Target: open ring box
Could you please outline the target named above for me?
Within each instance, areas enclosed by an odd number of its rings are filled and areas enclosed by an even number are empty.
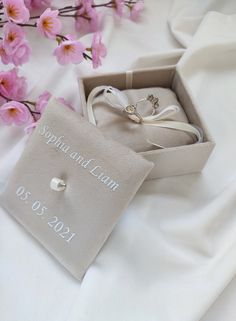
[[[102,86],[112,86],[120,90],[145,88],[154,87],[160,87],[169,88],[174,91],[180,104],[184,110],[189,122],[201,128],[204,134],[204,138],[202,143],[159,149],[155,149],[138,153],[155,164],[147,179],[151,179],[197,172],[201,171],[205,165],[215,145],[213,140],[201,116],[197,105],[186,82],[181,76],[176,66],[163,67],[148,69],[143,69],[118,73],[112,73],[86,77],[79,79],[79,86],[84,117],[88,119],[88,114],[86,104],[87,98],[89,94],[95,87]]]
[[[97,255],[110,234],[119,218],[134,196],[146,177],[154,178],[200,171],[206,162],[214,146],[213,142],[199,114],[197,106],[193,101],[189,90],[174,67],[147,70],[141,70],[127,73],[113,74],[85,78],[80,81],[81,102],[84,109],[85,118],[64,106],[55,99],[51,100],[32,134],[22,155],[0,195],[0,204],[40,242],[52,255],[78,279],[82,279],[86,271]],[[101,85],[111,85],[119,89],[151,87],[156,86],[170,88],[174,91],[190,122],[202,128],[204,132],[204,138],[203,143],[167,148],[159,150],[155,149],[137,153],[133,150],[109,137],[105,136],[98,126],[93,125],[87,121],[86,99],[93,88]]]

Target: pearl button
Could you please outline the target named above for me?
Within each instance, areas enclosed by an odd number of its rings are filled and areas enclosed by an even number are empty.
[[[50,188],[55,191],[61,191],[65,190],[66,186],[65,182],[62,179],[56,177],[52,178],[52,179],[50,183]]]

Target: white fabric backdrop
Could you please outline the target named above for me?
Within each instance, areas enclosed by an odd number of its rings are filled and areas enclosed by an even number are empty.
[[[56,321],[142,321],[171,320],[192,321],[230,321],[235,319],[234,300],[236,293],[236,282],[234,278],[236,269],[236,222],[235,218],[236,198],[236,147],[234,139],[236,135],[236,98],[235,94],[236,64],[235,56],[236,44],[236,11],[236,1],[189,1],[185,0],[165,1],[146,0],[146,10],[141,23],[135,24],[125,19],[120,26],[107,14],[104,23],[104,39],[109,51],[103,67],[96,72],[114,71],[161,65],[176,61],[184,53],[178,65],[179,70],[186,79],[200,107],[202,113],[216,142],[216,147],[203,173],[156,180],[144,183],[80,285],[49,255],[6,213],[0,209],[1,240],[0,245],[1,292],[0,319],[6,321],[41,321],[45,320]],[[50,56],[42,55],[45,50],[39,41],[34,41],[34,54],[31,62],[23,67],[22,72],[30,78],[30,94],[32,98],[46,88],[56,95],[65,97],[79,109],[79,97],[76,80],[78,75],[92,74],[92,70],[84,62],[81,66],[59,67]],[[24,145],[25,140],[20,130],[0,126],[0,182],[5,182]],[[84,36],[84,41],[89,41],[91,36]],[[169,32],[167,19],[174,36]]]

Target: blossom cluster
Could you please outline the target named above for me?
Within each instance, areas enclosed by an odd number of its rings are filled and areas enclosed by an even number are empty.
[[[56,8],[52,6],[52,0],[0,0],[0,32],[2,29],[2,36],[0,33],[0,59],[3,64],[12,64],[14,67],[8,71],[0,71],[0,121],[7,125],[13,125],[24,126],[27,133],[32,132],[46,107],[51,95],[48,91],[44,91],[35,101],[27,100],[27,83],[25,77],[19,75],[18,67],[29,61],[32,50],[29,42],[27,39],[27,32],[34,29],[42,38],[46,38],[55,42],[55,47],[53,53],[59,64],[66,65],[70,63],[78,64],[85,60],[89,60],[92,64],[93,68],[98,68],[102,63],[102,59],[106,56],[107,52],[106,48],[102,40],[102,36],[100,28],[102,19],[101,8],[112,10],[119,19],[128,14],[130,19],[136,21],[144,5],[143,0],[107,0],[103,3],[96,4],[95,0],[75,0],[75,3],[61,8]],[[63,19],[74,19],[75,31],[69,34],[63,34]],[[93,33],[90,47],[85,46],[78,37],[86,33]],[[62,103],[68,107],[72,108],[64,98],[58,98]]]
[[[32,101],[26,100],[27,92],[27,83],[25,77],[19,75],[19,71],[16,67],[8,71],[0,72],[0,118],[4,124],[9,125],[15,124],[16,125],[24,125],[26,133],[30,133],[36,125],[46,107],[51,95],[48,91],[44,91],[34,102]],[[64,98],[60,97],[58,99],[61,103],[70,108],[73,109],[73,108]]]
[[[55,9],[51,8],[52,0],[0,0],[0,27],[3,31],[3,35],[0,39],[0,58],[5,65],[11,63],[17,67],[29,61],[31,50],[24,28],[35,28],[41,36],[56,41],[56,47],[53,53],[59,63],[63,65],[71,63],[77,64],[81,63],[84,59],[91,61],[94,68],[101,66],[101,58],[106,57],[106,48],[102,41],[102,37],[100,32],[101,20],[101,8],[113,9],[116,15],[120,17],[125,16],[125,9],[129,9],[129,15],[132,20],[137,20],[144,5],[143,0],[112,0],[104,3],[96,4],[94,0],[76,0],[75,4],[61,8]],[[95,32],[90,48],[86,48],[84,44],[78,39],[78,34],[70,34],[66,35],[62,34],[63,26],[63,21],[62,20],[66,18],[74,19],[75,27],[75,31],[80,34]],[[41,13],[37,15],[30,14],[36,10]]]

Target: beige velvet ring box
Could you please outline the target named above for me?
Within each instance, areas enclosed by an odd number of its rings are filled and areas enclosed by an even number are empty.
[[[92,89],[98,86],[112,86],[120,90],[156,87],[170,88],[175,94],[188,119],[189,123],[193,124],[201,128],[204,134],[204,138],[202,143],[186,145],[174,147],[144,151],[138,152],[146,159],[154,163],[154,167],[146,179],[151,179],[191,173],[200,172],[205,165],[215,145],[213,140],[201,115],[198,107],[185,80],[181,76],[176,66],[163,67],[148,69],[136,70],[119,73],[112,73],[86,77],[79,79],[79,86],[84,117],[88,119],[88,116],[86,104],[87,98]]]

